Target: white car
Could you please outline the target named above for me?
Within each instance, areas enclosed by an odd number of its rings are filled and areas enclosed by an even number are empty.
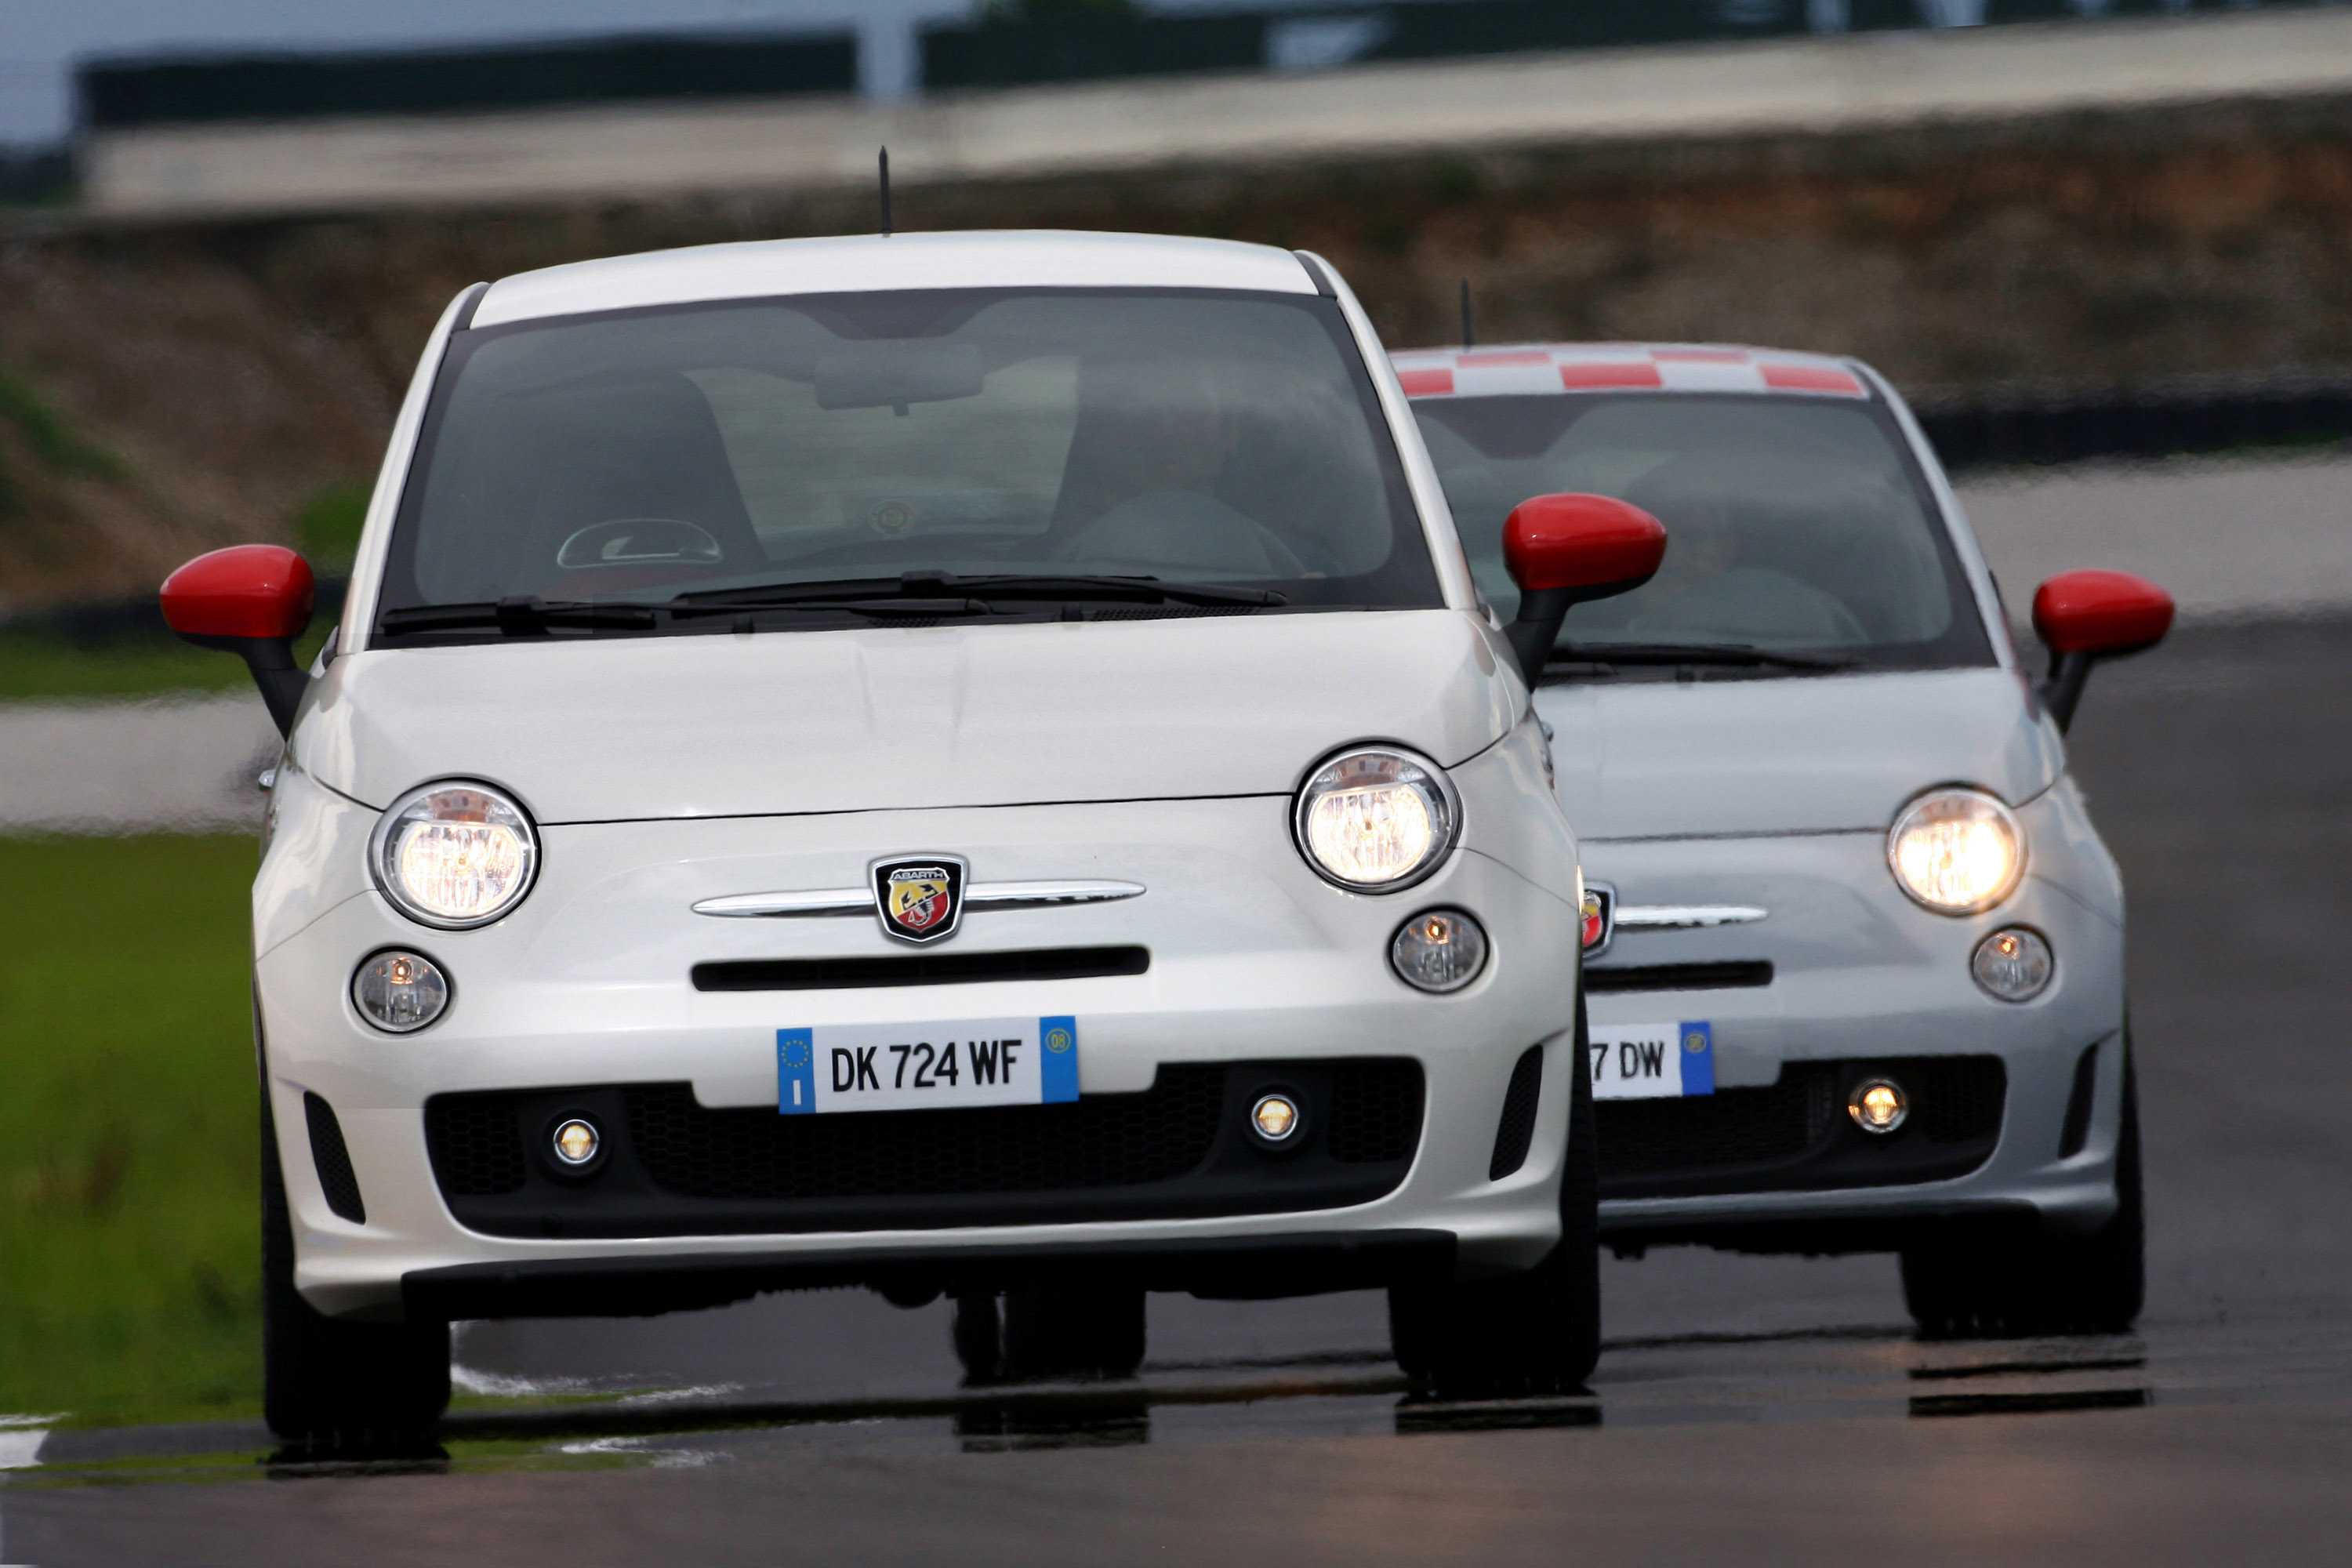
[[[1535,707],[1557,735],[1559,793],[1581,837],[1604,1240],[1631,1256],[1655,1243],[1695,1242],[1748,1251],[1899,1250],[1908,1309],[1931,1333],[2117,1329],[2142,1301],[2141,1173],[2124,984],[2124,889],[2067,769],[2063,737],[2092,660],[2151,646],[2169,626],[2173,606],[2160,588],[2117,573],[2072,572],[2041,587],[2032,615],[2054,660],[2038,685],[2013,646],[1997,590],[1934,454],[1897,395],[1853,360],[1717,345],[1535,344],[1395,356],[1485,596],[1508,612],[1519,594],[1502,568],[1504,521],[1523,495],[1589,490],[1653,513],[1672,537],[1662,571],[1637,592],[1570,611],[1539,679]]]
[[[965,234],[738,244],[569,265],[467,289],[436,326],[394,432],[341,623],[308,672],[288,655],[311,608],[309,568],[287,550],[245,545],[191,562],[163,589],[182,635],[246,655],[286,735],[254,898],[255,990],[265,1111],[268,1420],[285,1436],[333,1441],[420,1430],[446,1403],[451,1319],[666,1311],[804,1285],[866,1284],[904,1306],[950,1295],[971,1373],[1130,1372],[1142,1355],[1145,1289],[1251,1297],[1389,1286],[1400,1359],[1441,1384],[1574,1384],[1598,1353],[1592,1143],[1577,1026],[1578,855],[1512,647],[1485,614],[1407,405],[1361,309],[1318,258],[1255,246],[1126,236]],[[1664,540],[1580,531],[1573,519],[1519,539],[1521,564],[1555,598],[1601,594],[1654,568]]]

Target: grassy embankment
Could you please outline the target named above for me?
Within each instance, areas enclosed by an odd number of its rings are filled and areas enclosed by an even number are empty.
[[[79,1421],[189,1418],[254,1412],[259,1398],[257,1107],[247,998],[247,896],[257,852],[249,837],[155,837],[123,839],[0,839],[0,1412],[68,1412]]]
[[[257,848],[247,837],[0,839],[0,1413],[67,1413],[76,1421],[165,1420],[257,1413],[260,1396],[257,1108],[247,994],[249,891]],[[0,701],[145,696],[247,687],[242,662],[152,633],[77,639],[53,623],[0,626]],[[346,569],[366,500],[365,487],[345,486],[322,494],[295,520],[294,536],[320,571]],[[321,616],[297,649],[306,660],[329,628]],[[0,466],[0,517],[10,513],[9,469]],[[25,423],[0,395],[0,426]]]
[[[192,647],[159,631],[100,637],[73,637],[54,621],[37,620],[0,627],[0,700],[102,699],[245,689],[249,680],[243,663],[234,657]],[[338,574],[348,573],[369,499],[369,486],[356,482],[322,490],[295,515],[292,530],[297,545],[319,574]],[[297,645],[297,658],[307,664],[331,626],[331,616],[321,613]],[[0,511],[5,511],[5,470],[0,468]]]

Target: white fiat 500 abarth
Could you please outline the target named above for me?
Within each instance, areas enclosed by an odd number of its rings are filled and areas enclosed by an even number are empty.
[[[265,1107],[268,1419],[289,1436],[415,1432],[446,1402],[450,1320],[691,1309],[793,1286],[863,1283],[908,1306],[950,1294],[971,1373],[1129,1372],[1142,1354],[1144,1290],[1251,1297],[1387,1286],[1401,1359],[1438,1382],[1574,1383],[1597,1354],[1594,1160],[1579,1022],[1577,853],[1512,643],[1484,612],[1410,411],[1362,310],[1318,258],[1255,246],[1137,237],[981,233],[745,244],[585,262],[468,288],[436,328],[396,425],[333,639],[307,672],[288,656],[310,611],[310,570],[289,551],[245,545],[193,562],[164,586],[165,614],[183,636],[246,655],[286,734],[254,900],[255,988]],[[1654,569],[1664,540],[1535,510],[1513,538],[1538,611],[1632,584]]]
[[[1519,595],[1503,568],[1505,521],[1524,495],[1593,491],[1654,514],[1672,536],[1663,569],[1638,592],[1570,610],[1540,672],[1535,706],[1557,734],[1559,793],[1582,837],[1603,1237],[1624,1254],[1678,1240],[1756,1251],[1899,1250],[1908,1308],[1934,1333],[2122,1328],[2142,1300],[2139,1147],[2126,1026],[2123,886],[2069,775],[2062,737],[2092,659],[2151,645],[2169,627],[2171,601],[2154,585],[2114,573],[2073,572],[2041,587],[2032,614],[2054,661],[2039,685],[2021,665],[1996,589],[1936,457],[1896,394],[1857,362],[1729,347],[1571,344],[1402,353],[1395,359],[1486,599],[1508,610]]]

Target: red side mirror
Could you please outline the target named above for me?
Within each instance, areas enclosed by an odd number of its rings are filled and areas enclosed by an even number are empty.
[[[1578,602],[1627,591],[1648,580],[1660,568],[1667,541],[1665,529],[1654,516],[1629,503],[1601,495],[1572,493],[1537,496],[1516,506],[1505,522],[1504,551],[1507,568],[1522,591],[1578,590]]]
[[[184,639],[202,647],[236,652],[245,658],[280,732],[289,732],[307,678],[292,660],[292,641],[309,626],[315,603],[315,583],[310,565],[295,552],[279,546],[249,544],[215,551],[191,561],[171,574],[161,589],[162,610],[168,626]]]
[[[2137,652],[2153,646],[2168,633],[2175,615],[2175,602],[2162,587],[2132,574],[2110,571],[2084,570],[2064,573],[2043,583],[2034,595],[2032,613],[2035,630],[2053,656],[2049,675],[2038,691],[2062,731],[2069,727],[2094,660]]]
[[[161,590],[162,611],[172,630],[189,639],[293,638],[307,628],[316,600],[312,570],[299,553],[278,545],[247,544],[215,551],[190,561],[167,577]]]
[[[1647,582],[1660,568],[1667,543],[1666,531],[1656,518],[1630,503],[1597,494],[1566,493],[1534,497],[1516,506],[1506,521],[1503,540],[1506,566],[1522,592],[1518,616],[1506,634],[1531,686],[1536,682],[1570,606],[1627,592]]]
[[[2108,657],[2141,650],[2158,642],[2168,633],[2175,615],[2175,602],[2162,587],[2132,574],[2110,571],[2083,570],[2062,574],[2042,584],[2034,595],[2032,612],[2035,631],[2053,653]]]

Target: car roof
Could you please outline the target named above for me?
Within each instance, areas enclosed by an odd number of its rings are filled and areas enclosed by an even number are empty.
[[[1866,399],[1873,395],[1870,380],[1856,362],[1822,355],[1731,344],[1570,342],[1402,351],[1391,356],[1405,393],[1412,399],[1594,392],[1738,393]]]
[[[1297,256],[1282,248],[1229,241],[1147,235],[1036,230],[917,233],[727,243],[578,262],[515,275],[490,285],[471,321],[478,327],[555,316],[672,304],[793,294],[949,288],[1030,287],[1163,287],[1315,293],[1318,286]]]

